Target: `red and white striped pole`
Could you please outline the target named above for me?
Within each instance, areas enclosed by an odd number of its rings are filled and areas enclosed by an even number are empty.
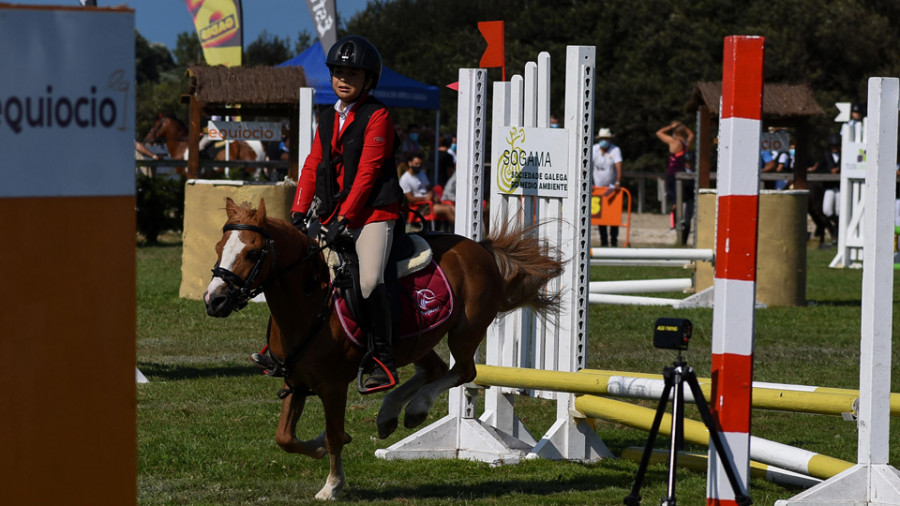
[[[764,38],[749,36],[728,36],[724,43],[722,102],[720,115],[716,253],[712,350],[712,392],[710,405],[714,418],[718,421],[721,437],[728,447],[740,482],[746,495],[749,485],[749,457],[755,298],[756,283],[760,144],[762,108]],[[735,505],[735,494],[715,450],[711,447],[709,453],[709,470],[707,486],[707,505]]]

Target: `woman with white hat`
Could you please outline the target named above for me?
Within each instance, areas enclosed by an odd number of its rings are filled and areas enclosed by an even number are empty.
[[[600,128],[596,137],[597,143],[593,145],[592,154],[592,184],[596,187],[608,187],[610,192],[619,191],[622,175],[622,156],[619,147],[609,142],[614,136],[609,128]],[[609,232],[606,226],[598,225],[602,247],[610,246],[617,247],[618,226],[609,226]]]

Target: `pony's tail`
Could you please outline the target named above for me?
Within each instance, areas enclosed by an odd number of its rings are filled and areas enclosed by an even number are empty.
[[[501,302],[500,313],[508,312],[521,307],[530,307],[542,316],[559,310],[560,296],[559,292],[550,292],[546,286],[549,281],[562,273],[563,265],[559,250],[537,237],[537,230],[540,224],[533,224],[523,228],[519,226],[506,223],[501,227],[494,226],[490,236],[479,243],[493,255],[504,283],[503,299]]]

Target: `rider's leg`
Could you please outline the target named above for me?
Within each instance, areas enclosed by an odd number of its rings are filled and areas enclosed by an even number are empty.
[[[360,231],[356,243],[356,249],[359,260],[360,288],[363,299],[363,310],[367,321],[366,325],[372,339],[375,358],[383,364],[384,368],[376,367],[365,383],[366,388],[372,389],[396,383],[398,378],[392,354],[392,313],[387,290],[384,283],[384,273],[392,245],[394,222],[376,222],[365,225]]]

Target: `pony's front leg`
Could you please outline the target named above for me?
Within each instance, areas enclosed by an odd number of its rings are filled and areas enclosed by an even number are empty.
[[[329,384],[319,393],[323,403],[326,426],[325,437],[330,459],[330,465],[329,474],[323,487],[315,496],[318,500],[335,500],[339,494],[345,483],[345,475],[342,463],[342,448],[350,440],[344,431],[347,394],[347,384]]]
[[[314,439],[306,441],[299,440],[296,436],[296,426],[303,412],[307,397],[306,395],[292,393],[283,399],[280,419],[275,442],[285,451],[291,453],[298,453],[316,459],[323,458],[327,454],[324,432]]]

